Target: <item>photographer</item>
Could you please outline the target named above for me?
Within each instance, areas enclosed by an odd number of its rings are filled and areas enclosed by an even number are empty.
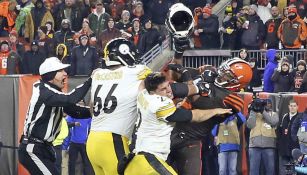
[[[247,120],[247,127],[252,130],[250,131],[249,148],[249,157],[250,169],[250,175],[259,175],[260,164],[262,161],[264,168],[265,166],[265,171],[266,175],[272,175],[272,172],[275,172],[275,162],[274,157],[275,159],[276,137],[275,128],[278,124],[279,120],[277,113],[272,111],[272,101],[269,99],[261,99],[255,98],[251,104],[249,110],[250,108],[249,116]]]
[[[282,118],[280,125],[279,124],[277,132],[278,136],[278,142],[279,162],[279,170],[281,175],[287,174],[286,173],[286,169],[285,164],[289,163],[292,159],[291,152],[294,148],[299,148],[299,145],[297,139],[293,140],[291,137],[293,123],[298,116],[300,115],[298,112],[298,106],[296,101],[290,99],[288,107],[289,108],[289,112],[285,114]]]

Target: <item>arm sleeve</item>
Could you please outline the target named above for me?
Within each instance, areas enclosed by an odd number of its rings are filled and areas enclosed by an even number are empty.
[[[299,117],[296,117],[291,126],[291,137],[293,141],[297,141],[297,134],[300,126],[301,116],[297,116]]]
[[[307,174],[307,167],[303,167],[295,166],[295,171],[299,173],[306,174]]]
[[[264,118],[267,123],[274,127],[278,125],[279,120],[278,115],[276,112],[272,112],[271,114],[267,112],[264,110],[262,114]]]
[[[249,114],[249,116],[247,120],[247,127],[250,129],[254,128],[256,124],[256,111],[255,113],[252,109]]]
[[[174,113],[166,118],[167,121],[172,122],[190,122],[192,119],[192,112],[189,110],[178,108]]]
[[[42,88],[41,97],[43,101],[45,104],[46,105],[58,107],[66,107],[75,104],[81,100],[84,97],[91,86],[92,80],[92,78],[89,78],[84,84],[80,85],[74,89],[69,93],[65,93],[57,91],[54,89],[45,87],[45,86]]]
[[[69,105],[71,106],[64,107],[64,112],[70,116],[74,118],[78,118],[82,119],[89,118],[91,117],[90,108],[86,106],[76,105]]]
[[[174,96],[174,98],[183,98],[188,96],[189,88],[188,90],[188,85],[184,83],[172,83],[171,86],[172,91]]]
[[[280,73],[280,72],[276,70],[278,69],[275,69],[273,74],[272,75],[271,80],[275,82],[278,80]]]

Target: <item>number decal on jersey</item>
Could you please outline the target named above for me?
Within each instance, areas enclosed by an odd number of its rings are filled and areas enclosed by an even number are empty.
[[[98,116],[101,112],[101,108],[104,112],[105,113],[109,114],[111,113],[116,109],[117,105],[117,98],[114,96],[112,94],[117,86],[119,85],[117,84],[113,84],[110,90],[105,99],[103,109],[102,108],[102,101],[101,97],[98,96],[98,94],[102,86],[103,85],[98,85],[98,86],[95,92],[94,97],[94,111],[93,109],[94,116]]]

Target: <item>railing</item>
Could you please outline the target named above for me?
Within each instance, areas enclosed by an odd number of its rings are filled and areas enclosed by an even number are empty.
[[[224,61],[234,57],[238,57],[239,53],[239,50],[188,50],[184,52],[183,63],[184,67],[198,67],[202,65],[209,64],[217,67]],[[296,62],[299,60],[307,58],[307,50],[305,49],[301,49],[297,50],[280,50],[276,51],[283,57],[289,55],[290,55],[294,56],[293,65],[295,68],[296,66]],[[248,53],[248,57],[251,58],[256,58],[258,63],[259,63],[258,68],[261,70],[265,69],[264,68],[267,63],[266,54],[266,50],[249,50]]]
[[[152,62],[154,58],[155,58],[165,50],[170,45],[169,40],[170,42],[170,39],[168,35],[164,41],[163,41],[161,45],[158,44],[156,45],[150,50],[141,57],[142,63],[146,65],[147,65]]]

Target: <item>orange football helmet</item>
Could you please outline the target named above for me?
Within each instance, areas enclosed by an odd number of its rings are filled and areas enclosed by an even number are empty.
[[[218,75],[215,81],[216,85],[227,89],[231,91],[238,91],[241,89],[246,87],[249,83],[252,78],[253,73],[252,69],[249,64],[249,63],[239,58],[234,58],[224,62],[219,66],[218,71]]]

